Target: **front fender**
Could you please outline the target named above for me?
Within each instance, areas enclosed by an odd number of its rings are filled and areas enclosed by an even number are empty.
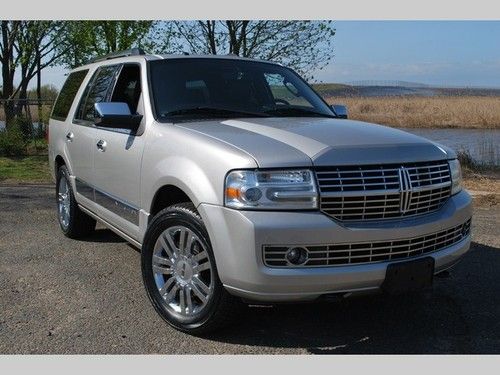
[[[142,163],[141,184],[141,205],[144,210],[151,211],[152,203],[157,191],[163,186],[172,185],[182,190],[190,199],[196,207],[203,203],[218,205],[223,205],[223,195],[224,179],[229,170],[241,168],[257,168],[257,163],[253,158],[241,150],[229,144],[193,131],[177,127],[175,125],[154,123],[150,130],[146,144]]]
[[[182,190],[196,206],[203,202],[214,202],[218,201],[218,190],[223,191],[216,186],[216,182],[211,180],[200,166],[191,160],[181,156],[172,156],[157,162],[151,170],[151,174],[159,177],[148,187],[146,208],[150,211],[153,200],[156,194],[163,186],[172,185]]]

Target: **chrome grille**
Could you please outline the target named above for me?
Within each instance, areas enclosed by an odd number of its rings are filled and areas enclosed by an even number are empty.
[[[430,162],[383,165],[323,167],[315,169],[320,192],[320,206],[322,211],[338,220],[355,220],[388,219],[416,215],[431,212],[440,208],[451,194],[451,179],[449,167],[446,161]],[[402,175],[403,171],[409,177],[405,180]]]
[[[350,243],[323,245],[301,246],[307,250],[308,256],[307,260],[303,265],[297,266],[288,263],[285,256],[288,249],[296,246],[263,246],[264,264],[270,267],[313,267],[336,266],[372,263],[409,258],[441,250],[459,242],[470,234],[471,218],[463,224],[427,235],[390,241],[385,241]]]

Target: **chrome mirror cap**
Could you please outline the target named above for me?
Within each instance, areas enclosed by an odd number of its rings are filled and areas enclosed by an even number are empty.
[[[99,102],[95,104],[95,110],[98,117],[102,117],[110,115],[131,115],[130,109],[127,103],[121,102]]]
[[[345,105],[335,104],[331,106],[331,107],[335,113],[338,118],[347,119],[348,117],[348,110],[346,106]]]

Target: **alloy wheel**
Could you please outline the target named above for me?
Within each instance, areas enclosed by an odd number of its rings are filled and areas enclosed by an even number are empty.
[[[70,195],[69,186],[66,178],[64,176],[59,179],[57,202],[58,206],[59,220],[63,228],[66,229],[68,228],[70,219]]]
[[[163,231],[155,243],[152,260],[152,267],[155,281],[158,291],[166,304],[166,308],[171,312],[188,318],[198,314],[206,307],[214,292],[214,269],[206,248],[198,236],[190,228],[183,226],[172,226]]]

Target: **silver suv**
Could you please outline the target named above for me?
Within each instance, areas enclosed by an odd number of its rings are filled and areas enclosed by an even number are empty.
[[[226,323],[243,303],[270,304],[316,300],[321,297],[344,296],[381,290],[388,293],[410,291],[431,285],[434,275],[454,265],[470,248],[471,198],[461,187],[461,168],[453,151],[427,140],[395,129],[349,120],[343,106],[329,106],[298,74],[278,64],[228,56],[150,56],[137,49],[101,58],[70,73],[50,116],[49,158],[56,185],[59,224],[66,237],[77,238],[88,235],[99,221],[141,250],[143,282],[154,308],[169,324],[182,331],[198,334],[212,330]]]

